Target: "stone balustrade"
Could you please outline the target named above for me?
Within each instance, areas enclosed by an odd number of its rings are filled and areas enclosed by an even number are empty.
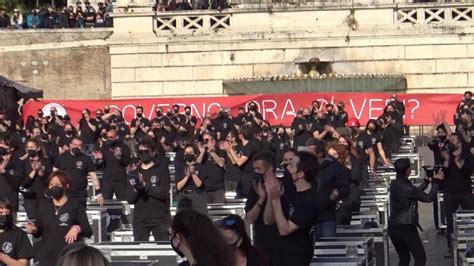
[[[357,31],[358,26],[399,26],[417,24],[421,25],[434,24],[474,23],[474,4],[458,3],[446,3],[444,4],[399,4],[374,7],[332,8],[327,7],[323,9],[309,8],[288,9],[276,8],[271,10],[257,9],[231,9],[222,11],[198,10],[183,12],[169,12],[155,13],[153,20],[153,30],[156,35],[183,35],[204,33],[208,34],[213,32],[224,31],[238,32],[286,30],[298,30],[310,27],[338,27],[345,24]]]

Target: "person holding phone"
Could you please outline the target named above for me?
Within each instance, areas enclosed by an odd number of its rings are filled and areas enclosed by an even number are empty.
[[[388,226],[389,234],[391,240],[399,256],[400,260],[399,265],[410,265],[410,253],[415,261],[415,266],[422,266],[426,264],[426,254],[421,240],[418,233],[418,228],[420,228],[418,217],[418,201],[428,203],[433,201],[438,190],[438,182],[444,179],[444,175],[443,171],[436,172],[431,180],[431,190],[428,194],[424,192],[430,183],[430,179],[425,179],[425,182],[418,187],[414,186],[408,178],[411,172],[411,164],[409,158],[403,158],[395,161],[394,165],[396,174],[396,179],[390,184],[390,214]]]

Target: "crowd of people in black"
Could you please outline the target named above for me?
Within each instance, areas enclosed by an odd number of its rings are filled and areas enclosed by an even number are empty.
[[[173,233],[171,241],[174,248],[191,262],[198,261],[198,265],[232,265],[216,263],[221,256],[216,255],[210,258],[192,248],[205,242],[193,243],[196,239],[188,235],[198,233],[183,225],[177,225],[177,215],[172,223],[170,212],[170,188],[176,188],[178,214],[207,217],[207,203],[225,203],[225,191],[235,191],[238,198],[246,198],[246,221],[254,225],[254,247],[250,244],[242,226],[243,221],[236,217],[229,217],[218,226],[226,241],[238,251],[234,260],[247,261],[248,265],[308,265],[312,255],[313,227],[317,226],[317,236],[335,236],[337,224],[350,224],[351,214],[360,208],[360,186],[367,185],[369,173],[379,165],[387,165],[391,154],[397,151],[402,132],[404,105],[394,94],[379,119],[369,121],[363,130],[356,118],[349,118],[342,102],[323,105],[314,100],[311,107],[299,109],[290,128],[271,124],[263,118],[255,102],[251,102],[233,115],[230,108],[220,107],[216,115],[207,114],[202,122],[192,115],[190,106],[182,109],[177,104],[167,111],[158,106],[153,117],[145,118],[143,106],[136,106],[136,116],[128,126],[119,110],[106,106],[92,113],[86,108],[76,126],[68,115],[61,116],[53,106],[47,115],[40,108],[36,117],[28,116],[25,121],[11,121],[0,110],[0,194],[4,199],[0,206],[6,213],[0,217],[0,225],[6,232],[13,228],[13,215],[22,204],[30,220],[24,230],[42,241],[35,241],[34,253],[25,248],[4,249],[2,256],[20,261],[28,260],[35,254],[41,265],[54,265],[64,247],[91,235],[91,229],[85,214],[87,200],[88,178],[92,181],[98,205],[109,199],[125,200],[135,205],[133,219],[133,233],[135,241],[148,241],[151,233],[156,241],[168,241],[170,224]],[[15,229],[15,245],[29,246],[22,231]],[[168,152],[174,153],[174,180],[171,179]],[[6,242],[5,235],[0,232],[0,242]],[[102,177],[97,177],[96,170],[100,170]],[[19,202],[19,192],[23,199],[23,204]]]
[[[58,10],[50,6],[46,8],[34,8],[26,14],[24,14],[18,9],[14,9],[12,13],[8,14],[3,10],[0,9],[0,29],[51,29],[60,28],[58,29],[70,28],[113,27],[113,19],[110,15],[113,11],[113,7],[110,0],[106,0],[105,2],[99,2],[97,6],[93,6],[87,1],[83,3],[78,1],[75,6],[72,5]]]

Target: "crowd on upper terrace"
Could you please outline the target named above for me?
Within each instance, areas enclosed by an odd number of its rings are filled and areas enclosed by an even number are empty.
[[[110,0],[106,0],[105,3],[99,2],[97,6],[93,6],[87,1],[83,3],[78,1],[75,6],[64,7],[60,10],[57,10],[51,6],[44,8],[35,8],[31,10],[27,14],[23,14],[19,9],[14,9],[10,15],[5,11],[0,9],[0,29],[42,29],[65,28],[107,27],[111,27],[113,24],[110,14],[113,10]]]

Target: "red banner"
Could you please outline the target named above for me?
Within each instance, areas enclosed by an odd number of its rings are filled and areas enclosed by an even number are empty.
[[[128,124],[135,116],[135,107],[140,103],[144,108],[144,115],[150,119],[154,118],[156,107],[161,106],[165,112],[175,104],[181,105],[181,111],[187,106],[191,106],[193,115],[201,119],[208,113],[216,113],[220,106],[231,107],[233,116],[237,113],[237,107],[246,107],[251,100],[256,102],[263,117],[273,125],[282,124],[289,127],[299,108],[310,107],[313,100],[318,100],[324,104],[329,103],[337,103],[342,100],[345,104],[349,117],[357,117],[363,126],[368,119],[376,118],[381,115],[390,98],[390,94],[386,93],[296,93],[294,94],[278,94],[208,97],[156,98],[112,100],[51,100],[29,101],[23,107],[24,118],[30,115],[36,116],[38,109],[42,109],[45,115],[49,115],[50,107],[56,107],[59,115],[68,114],[75,124],[80,119],[82,110],[88,108],[94,116],[96,109],[102,109],[105,104],[122,111]],[[433,115],[443,110],[447,112],[448,123],[452,124],[452,119],[456,106],[461,99],[461,95],[457,94],[398,94],[398,99],[404,102],[406,109],[404,123],[408,125],[433,125]]]

